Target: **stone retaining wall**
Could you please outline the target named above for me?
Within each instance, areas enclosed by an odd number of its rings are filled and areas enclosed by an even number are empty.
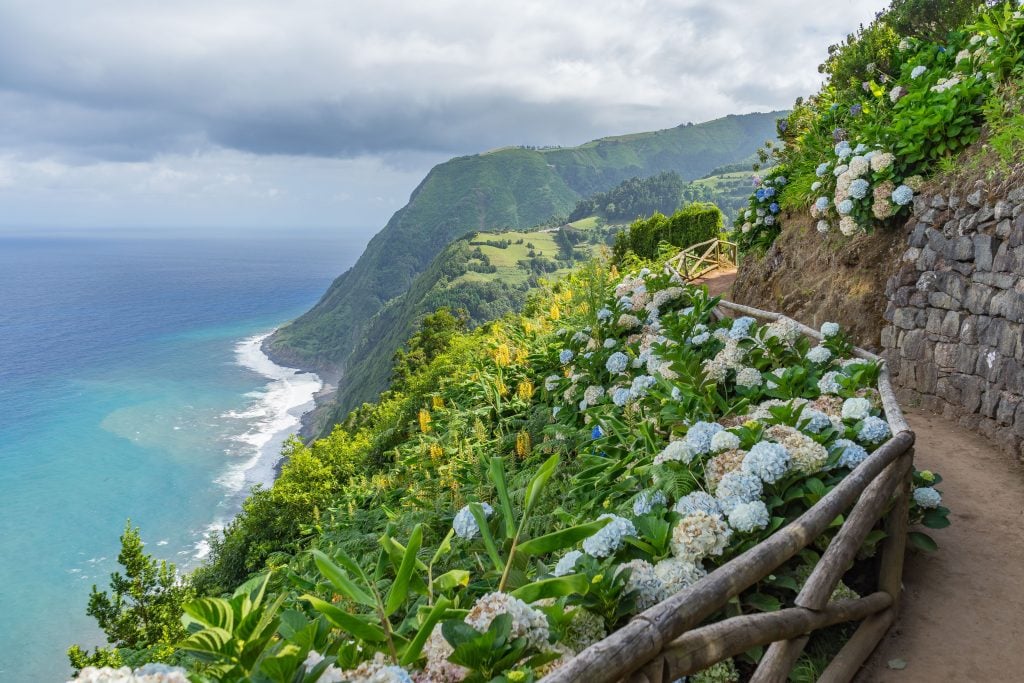
[[[894,379],[906,399],[984,434],[1007,451],[1024,458],[1024,188],[1015,189],[997,198],[990,198],[982,186],[965,197],[941,194],[923,195],[915,200],[915,215],[908,224],[909,242],[897,272],[889,280],[886,288],[887,306],[881,340]]]

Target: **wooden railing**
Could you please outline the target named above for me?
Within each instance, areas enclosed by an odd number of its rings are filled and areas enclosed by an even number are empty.
[[[665,265],[665,269],[670,273],[678,275],[685,281],[690,281],[718,268],[727,267],[734,267],[738,265],[738,246],[734,243],[716,238],[690,246],[668,260]]]
[[[860,625],[818,680],[833,683],[850,681],[892,624],[899,606],[908,521],[914,437],[899,408],[885,363],[867,351],[855,349],[854,356],[882,363],[877,386],[892,436],[826,495],[794,521],[692,585],[633,618],[626,626],[585,650],[543,679],[543,683],[611,683],[624,680],[630,683],[669,683],[758,646],[769,645],[751,680],[757,683],[785,682],[813,631],[844,622],[861,621]],[[703,621],[725,607],[730,600],[759,581],[816,540],[842,514],[848,514],[790,608],[767,613],[744,615],[700,626]],[[862,598],[829,603],[829,597],[854,560],[867,535],[883,516],[886,535],[881,547],[876,591]],[[719,308],[769,321],[789,320],[786,316],[723,301]],[[820,333],[792,320],[804,335],[820,341]]]

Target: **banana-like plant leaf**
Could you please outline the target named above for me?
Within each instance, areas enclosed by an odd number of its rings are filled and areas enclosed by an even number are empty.
[[[558,454],[554,454],[539,468],[537,472],[528,484],[524,505],[522,522],[524,523],[539,498],[544,487],[554,472],[558,465],[560,458]]]
[[[422,544],[422,538],[423,534],[422,525],[417,524],[413,530],[395,579],[385,599],[385,616],[391,616],[404,603],[408,595],[410,580],[416,567],[417,555]]]
[[[524,556],[532,556],[541,555],[566,548],[593,535],[611,521],[610,517],[570,527],[522,542],[518,545],[517,552]]]
[[[565,576],[551,578],[538,581],[525,585],[511,592],[511,594],[529,604],[541,599],[558,597],[575,594],[584,595],[588,592],[590,585],[590,579],[585,574],[573,574]]]
[[[479,503],[475,502],[469,504],[470,511],[476,521],[484,543],[486,551],[494,566],[497,572],[502,572],[504,569],[504,563],[499,553],[496,545],[487,523],[487,519],[482,507]]]
[[[220,628],[209,628],[189,636],[178,648],[187,651],[197,658],[205,661],[232,660],[235,650],[229,645],[233,638],[232,633]]]
[[[228,601],[220,598],[200,598],[183,605],[183,609],[188,618],[208,628],[222,629],[230,633],[233,629],[234,625],[233,611]]]
[[[431,568],[435,564],[445,555],[451,551],[451,541],[454,535],[454,530],[452,527],[439,545],[431,559],[430,564]]]
[[[376,607],[376,603],[372,595],[354,582],[343,569],[339,567],[325,554],[318,550],[311,550],[315,563],[321,574],[327,578],[337,591],[357,603],[370,607]]]
[[[502,511],[503,520],[506,538],[511,539],[515,532],[515,528],[513,510],[508,492],[507,483],[504,470],[504,461],[502,457],[490,457],[489,468],[490,477],[495,486]]]
[[[420,656],[423,647],[436,625],[444,616],[452,602],[445,598],[440,598],[428,614],[418,630],[415,636],[409,643],[400,657],[400,665],[407,666],[413,664]]]
[[[436,588],[441,591],[447,591],[459,586],[467,587],[470,577],[470,572],[465,570],[460,570],[456,569],[448,572],[434,579],[433,583]]]
[[[352,635],[368,642],[384,642],[386,638],[385,631],[375,624],[368,623],[365,617],[350,614],[330,603],[312,595],[303,595],[301,599],[307,601],[316,610],[335,626]]]

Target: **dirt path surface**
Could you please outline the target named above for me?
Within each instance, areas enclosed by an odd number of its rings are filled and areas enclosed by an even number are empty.
[[[728,295],[737,276],[737,270],[733,268],[731,269],[720,269],[712,272],[707,275],[692,281],[691,284],[707,286],[710,296],[722,296],[729,299]]]
[[[1024,682],[1024,467],[980,437],[955,426],[940,417],[909,409],[906,417],[916,434],[915,463],[918,469],[934,469],[945,478],[938,488],[943,492],[944,504],[951,509],[951,527],[929,533],[941,547],[934,555],[912,551],[908,554],[904,580],[905,592],[900,616],[856,680],[860,683]],[[905,661],[905,669],[890,669],[890,663],[898,667]]]

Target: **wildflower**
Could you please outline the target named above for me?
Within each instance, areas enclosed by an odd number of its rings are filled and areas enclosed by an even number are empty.
[[[834,447],[842,449],[838,463],[839,467],[845,467],[853,469],[859,465],[868,455],[867,451],[861,446],[847,439],[839,439],[835,442]]]
[[[856,199],[862,199],[867,196],[867,194],[869,187],[869,182],[862,178],[857,178],[850,184],[849,191],[849,196]]]
[[[863,420],[857,436],[860,441],[869,445],[879,444],[889,438],[891,431],[887,422],[879,417],[869,416]]]
[[[683,516],[699,511],[709,515],[716,515],[721,516],[721,509],[716,499],[711,495],[703,491],[694,491],[680,498],[676,503],[673,510]]]
[[[750,502],[759,498],[762,492],[762,483],[759,477],[743,471],[733,471],[724,475],[716,488],[716,496],[723,512],[728,515],[735,506],[741,503]]]
[[[779,444],[766,441],[761,441],[753,446],[744,458],[741,467],[741,471],[755,476],[764,483],[773,484],[783,477],[788,471],[790,467],[790,456],[785,447]]]
[[[727,546],[732,533],[721,517],[698,511],[683,517],[673,529],[671,544],[672,550],[677,558],[695,563],[705,557],[721,555]]]
[[[892,192],[891,198],[893,202],[899,206],[907,206],[913,199],[914,194],[913,190],[906,185],[901,185]]]
[[[632,536],[636,534],[636,530],[631,520],[612,514],[602,514],[597,519],[611,519],[609,523],[594,534],[583,541],[583,551],[594,558],[603,558],[614,554],[622,545],[626,536]]]
[[[934,487],[918,487],[913,492],[913,498],[916,504],[922,508],[927,509],[933,509],[938,507],[941,503],[941,495]]]
[[[506,613],[512,617],[510,638],[525,638],[533,648],[541,649],[549,642],[550,634],[547,618],[544,613],[534,609],[521,600],[506,593],[492,592],[481,597],[474,605],[464,620],[466,624],[481,632],[486,632],[495,618]]]
[[[661,580],[665,596],[670,596],[697,582],[706,575],[706,571],[701,567],[693,562],[673,557],[669,557],[657,563],[654,568],[656,576]]]
[[[834,322],[824,322],[819,329],[823,337],[828,338],[835,336],[840,332],[840,325]]]
[[[591,439],[594,440],[601,438],[604,434],[602,427],[599,425],[595,425],[592,430],[591,435]]]
[[[573,351],[568,349],[565,349],[560,352],[559,356],[559,360],[561,364],[565,365],[571,362],[575,355]]]
[[[652,492],[642,491],[635,499],[633,505],[633,512],[635,516],[642,516],[650,513],[655,506],[663,506],[667,504],[667,499],[664,493],[658,489]]]
[[[480,531],[476,520],[471,511],[468,505],[460,509],[453,519],[453,528],[456,535],[463,539],[470,540],[476,537]],[[490,518],[493,513],[493,509],[486,501],[479,504],[483,511],[485,518]]]
[[[680,462],[684,464],[689,464],[698,454],[697,449],[686,440],[677,440],[669,443],[654,459],[653,464],[660,465],[670,461]]]
[[[571,574],[575,572],[575,565],[578,559],[583,557],[584,553],[579,550],[571,550],[564,555],[556,564],[552,572],[554,576],[559,577]]]
[[[759,500],[746,503],[742,503],[734,507],[728,516],[729,524],[733,529],[742,532],[749,532],[766,528],[770,520],[770,515],[764,502]]]
[[[849,398],[844,401],[841,414],[844,420],[861,421],[870,415],[871,407],[870,401],[864,398]]]
[[[923,65],[918,65],[912,69],[911,74],[911,78],[916,79],[927,71],[927,67]]]
[[[655,572],[655,567],[645,560],[641,559],[635,559],[620,565],[616,568],[616,574],[625,570],[630,570],[630,575],[624,592],[633,594],[638,610],[645,610],[661,601],[664,597],[664,585]]]

